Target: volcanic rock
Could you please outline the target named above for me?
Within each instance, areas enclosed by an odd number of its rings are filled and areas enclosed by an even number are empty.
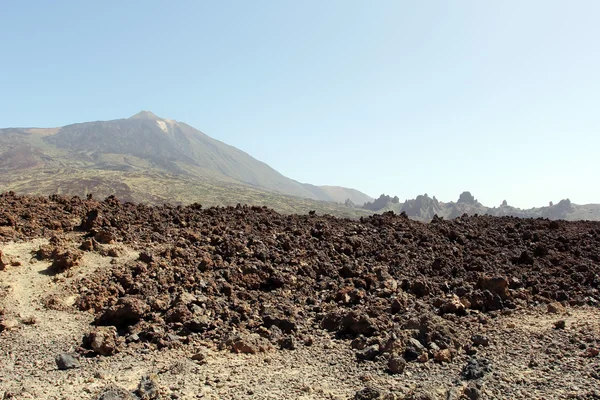
[[[108,356],[116,354],[119,350],[120,341],[117,336],[117,332],[115,327],[98,327],[84,337],[83,342],[84,347],[90,349],[99,355]]]
[[[119,299],[116,305],[109,308],[102,314],[98,317],[96,321],[98,325],[112,325],[118,328],[126,327],[139,322],[150,308],[144,301],[133,297],[124,297]]]
[[[63,370],[79,368],[80,367],[80,363],[77,356],[72,354],[63,353],[56,356],[55,361],[57,366],[59,370]]]

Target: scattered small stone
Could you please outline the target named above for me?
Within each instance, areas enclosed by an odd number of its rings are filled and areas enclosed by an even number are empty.
[[[533,357],[531,357],[529,362],[528,365],[529,368],[535,368],[539,366],[539,364],[535,358]]]
[[[429,392],[425,391],[418,391],[418,392],[410,394],[404,398],[406,399],[404,400],[437,400],[437,396]]]

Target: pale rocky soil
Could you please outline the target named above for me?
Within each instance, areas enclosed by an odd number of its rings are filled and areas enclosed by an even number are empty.
[[[338,340],[324,331],[315,332],[311,347],[300,344],[296,350],[275,350],[254,355],[238,354],[217,350],[213,343],[168,349],[126,350],[111,357],[81,358],[81,368],[64,371],[58,370],[55,361],[56,354],[77,351],[83,336],[89,330],[94,315],[73,309],[75,297],[72,287],[75,280],[100,268],[108,268],[111,262],[123,263],[137,258],[138,252],[120,246],[123,255],[115,259],[86,251],[81,265],[65,274],[53,276],[47,273],[50,262],[36,261],[31,254],[47,241],[43,238],[30,241],[0,244],[0,249],[7,258],[22,264],[0,271],[0,307],[4,312],[4,331],[0,333],[0,399],[95,399],[109,386],[117,386],[131,391],[135,390],[142,376],[152,376],[160,388],[161,399],[353,399],[356,392],[366,387],[376,388],[383,394],[388,393],[390,398],[409,398],[413,394],[423,393],[422,399],[459,399],[468,382],[461,379],[461,371],[468,359],[464,353],[448,364],[410,362],[402,374],[390,375],[378,361],[358,363],[347,341]],[[597,348],[600,341],[600,309],[589,307],[568,308],[565,314],[548,314],[546,304],[533,308],[482,316],[477,332],[490,338],[489,347],[478,347],[477,356],[490,359],[493,371],[480,380],[479,399],[531,399],[600,398],[600,357],[584,357],[589,349]],[[199,352],[206,352],[206,362],[193,361],[190,357]],[[554,323],[561,319],[565,321],[566,329],[555,329]],[[80,243],[82,238],[73,236],[74,242]]]

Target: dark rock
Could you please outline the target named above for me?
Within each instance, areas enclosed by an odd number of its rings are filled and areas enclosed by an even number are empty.
[[[295,338],[292,336],[286,336],[278,340],[278,343],[281,349],[290,350],[295,350],[297,347]]]
[[[356,357],[358,360],[367,361],[371,361],[375,359],[380,353],[378,345],[373,345],[365,348],[356,352]]]
[[[321,327],[326,330],[331,332],[338,331],[339,329],[342,318],[338,313],[334,312],[329,312],[331,313],[326,314],[322,320],[321,323]]]
[[[63,353],[56,356],[55,359],[56,364],[59,370],[64,370],[71,369],[80,368],[80,363],[77,355],[70,354],[66,353]]]
[[[431,292],[431,288],[429,284],[423,281],[419,280],[414,282],[410,285],[410,292],[414,294],[415,296],[419,297],[423,297],[429,295]]]
[[[417,360],[422,353],[426,352],[426,348],[416,339],[410,338],[406,344],[406,348],[404,352],[404,357],[409,361]]]
[[[342,318],[340,325],[340,333],[347,333],[353,335],[363,335],[368,337],[373,335],[377,332],[377,328],[374,321],[367,315],[359,313],[355,311],[352,311]]]
[[[291,333],[297,330],[296,324],[291,318],[271,315],[263,315],[263,323],[265,327],[269,328],[275,325],[276,326],[286,333]]]
[[[467,363],[463,368],[461,375],[463,379],[468,380],[473,380],[482,378],[487,373],[491,372],[491,367],[490,363],[487,359],[481,358],[470,358]]]
[[[207,316],[199,316],[187,321],[186,321],[185,325],[191,332],[200,333],[204,332],[210,329],[213,325],[210,320]]]
[[[555,329],[565,329],[566,325],[566,321],[564,320],[558,320],[560,321],[556,321],[554,324]]]
[[[191,359],[200,363],[205,363],[207,358],[207,353],[204,351],[200,351],[192,356]]]
[[[136,391],[137,396],[142,400],[156,400],[160,398],[159,386],[155,375],[150,375],[148,376],[143,376],[140,381],[140,382]]]
[[[366,387],[356,392],[354,396],[354,400],[376,400],[383,399],[384,396],[382,392],[378,389],[371,387]]]
[[[388,360],[388,367],[389,371],[393,374],[399,374],[403,372],[406,366],[406,361],[402,356],[396,355],[392,355]]]
[[[113,386],[110,386],[103,389],[96,399],[97,400],[138,400],[137,396],[132,395],[132,393],[122,388],[117,387]]]
[[[521,265],[533,265],[534,263],[534,259],[527,251],[523,251],[519,257],[512,260],[514,264]]]
[[[474,346],[481,346],[485,347],[489,346],[489,339],[486,335],[476,334],[471,337]]]
[[[186,305],[181,304],[169,310],[165,315],[165,321],[173,323],[184,323],[192,319],[193,315]]]
[[[140,252],[138,260],[139,260],[145,263],[151,263],[154,259],[154,258],[150,253],[144,252]]]
[[[391,304],[391,313],[393,314],[397,314],[403,310],[406,306],[405,302],[401,301],[401,300],[396,298],[396,299],[393,300]]]
[[[356,350],[363,350],[367,345],[367,340],[365,337],[361,335],[352,340],[350,344],[351,348],[352,348]]]

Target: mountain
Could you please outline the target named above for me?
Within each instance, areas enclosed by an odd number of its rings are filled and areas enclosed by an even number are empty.
[[[575,205],[569,199],[565,199],[556,204],[550,203],[549,206],[529,209],[521,209],[509,206],[505,200],[499,207],[487,207],[478,202],[470,192],[466,191],[461,194],[456,202],[439,202],[434,195],[432,199],[426,194],[417,196],[414,200],[407,200],[401,205],[397,197],[392,198],[384,193],[377,199],[364,205],[363,209],[380,213],[390,211],[400,213],[404,212],[409,218],[427,222],[432,220],[436,216],[451,219],[459,217],[465,214],[476,215],[511,216],[525,218],[547,218],[553,220],[561,219],[566,220],[600,220],[600,204]]]
[[[291,196],[306,205],[307,199],[322,202],[343,203],[347,198],[359,205],[373,199],[355,189],[304,184],[286,177],[269,166],[234,147],[214,139],[185,123],[159,117],[149,111],[143,111],[127,119],[79,123],[57,128],[16,128],[0,129],[0,191],[12,190],[23,193],[48,194],[58,192],[81,196],[91,192],[101,196],[112,194],[134,201],[187,203],[204,201],[207,205],[235,203],[259,199],[254,203],[263,203],[278,196]],[[281,202],[292,204],[295,200],[282,197]],[[326,209],[335,206],[327,204]]]

